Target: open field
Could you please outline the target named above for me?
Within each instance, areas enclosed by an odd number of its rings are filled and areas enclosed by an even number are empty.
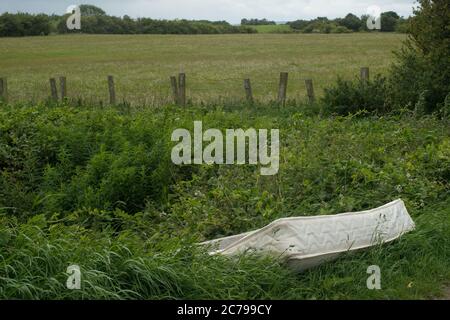
[[[259,34],[260,33],[276,33],[291,32],[293,31],[289,25],[285,24],[286,25],[249,25],[249,27],[251,27],[257,30]]]
[[[36,100],[46,99],[49,95],[48,79],[63,74],[68,77],[68,96],[107,101],[106,77],[109,73],[116,77],[117,94],[119,101],[124,99],[136,105],[161,104],[170,100],[169,76],[184,70],[187,74],[188,96],[195,100],[214,101],[220,97],[243,98],[242,79],[250,76],[256,98],[267,100],[275,98],[280,71],[290,72],[289,98],[303,98],[305,94],[303,79],[314,78],[317,93],[321,95],[321,89],[335,80],[338,74],[348,79],[357,76],[361,66],[369,66],[372,73],[386,71],[393,58],[392,51],[400,48],[404,34],[358,33],[339,35],[272,34],[195,36],[147,36],[85,35],[0,39],[0,77],[9,77],[9,92],[11,101]]]

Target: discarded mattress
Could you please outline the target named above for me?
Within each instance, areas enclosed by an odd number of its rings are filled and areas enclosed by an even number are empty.
[[[390,242],[415,229],[415,224],[408,213],[403,200],[398,200],[373,210],[335,215],[306,217],[286,218],[278,220],[259,230],[243,234],[201,243],[209,248],[211,254],[221,254],[229,256],[246,253],[259,253],[270,254],[281,259],[294,269],[300,271],[316,266],[324,262],[336,258],[340,253],[367,248],[379,244]]]

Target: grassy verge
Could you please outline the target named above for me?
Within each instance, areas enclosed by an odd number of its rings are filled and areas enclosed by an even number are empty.
[[[303,106],[289,106],[283,109],[259,105],[252,108],[241,106],[145,109],[82,107],[2,106],[0,113],[0,298],[63,299],[79,298],[90,299],[187,298],[206,299],[225,298],[318,299],[425,298],[439,295],[442,283],[449,280],[450,217],[449,204],[450,132],[448,120],[429,117],[418,119],[405,114],[382,117],[320,117]],[[255,229],[281,217],[338,213],[372,208],[398,198],[403,198],[417,225],[416,231],[391,244],[342,257],[337,261],[299,275],[268,258],[248,256],[230,260],[220,257],[210,257],[191,245],[196,242]],[[251,166],[174,166],[170,160],[171,147],[170,136],[175,127],[192,129],[194,120],[202,120],[205,128],[280,128],[282,150],[279,175],[261,178],[259,168]],[[82,268],[83,288],[76,292],[65,289],[66,267],[76,263]],[[380,265],[382,272],[382,291],[370,291],[366,289],[367,269],[371,265]]]

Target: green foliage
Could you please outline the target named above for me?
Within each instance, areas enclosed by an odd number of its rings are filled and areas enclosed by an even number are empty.
[[[62,19],[58,25],[58,31],[60,34],[71,33],[76,33],[80,32],[90,34],[197,34],[252,33],[257,32],[253,29],[248,27],[239,27],[233,26],[224,21],[213,22],[209,21],[170,20],[157,20],[146,18],[132,19],[126,15],[122,18],[104,15],[91,15],[87,16],[82,16],[81,22],[82,26],[82,31],[71,31],[67,29],[65,19]]]
[[[170,154],[167,150],[168,143],[164,144],[163,135],[167,133],[158,129],[152,121],[144,119],[131,123],[129,119],[119,116],[113,112],[83,113],[73,109],[51,111],[44,113],[37,110],[24,112],[20,116],[6,115],[2,122],[0,167],[2,168],[0,182],[2,186],[2,198],[0,206],[13,206],[24,215],[32,214],[41,209],[53,212],[69,211],[84,207],[111,210],[119,206],[131,213],[144,209],[146,201],[160,200],[167,196],[167,190],[172,174],[168,166]],[[24,193],[30,192],[30,188],[39,188],[39,192],[32,192],[26,197]],[[23,190],[16,189],[23,184]],[[125,131],[117,131],[121,126]],[[167,155],[162,159],[161,154]]]
[[[448,279],[449,216],[450,145],[448,120],[431,117],[418,118],[408,115],[373,118],[344,117],[324,118],[300,113],[299,106],[288,106],[280,110],[267,105],[244,110],[242,106],[173,108],[125,111],[121,108],[3,106],[0,112],[0,256],[0,298],[35,299],[270,299],[420,298],[439,293],[439,284]],[[406,236],[394,244],[352,255],[299,275],[294,274],[272,259],[249,255],[230,260],[222,257],[210,257],[192,243],[255,229],[281,217],[338,213],[372,208],[397,198],[403,198],[418,225],[417,232]],[[205,128],[281,128],[282,151],[279,176],[261,177],[256,166],[174,166],[170,159],[172,130],[176,128],[192,129],[193,121],[202,118]],[[369,292],[365,286],[367,266],[375,263],[383,268],[383,292]],[[65,290],[66,268],[75,263],[82,268],[82,291]]]
[[[375,79],[364,83],[359,80],[353,81],[349,81],[339,78],[335,84],[325,89],[322,101],[325,108],[331,112],[343,115],[354,113],[361,111],[384,113],[388,111],[385,104],[386,98],[386,79],[378,76]]]
[[[396,31],[398,22],[399,22],[400,18],[397,13],[393,12],[394,11],[390,11],[388,12],[383,12],[381,15],[381,31],[384,32],[391,32]]]
[[[450,4],[446,0],[434,1],[424,0],[419,2],[421,6],[415,11],[416,15],[411,19],[410,28],[410,38],[402,51],[398,53],[396,64],[392,67],[390,79],[390,90],[391,104],[398,108],[408,105],[413,110],[419,101],[426,113],[442,110],[445,99],[450,92],[450,28]]]
[[[346,23],[341,23],[343,19],[330,20],[325,17],[318,17],[318,18],[310,21],[300,20],[295,21],[288,24],[293,28],[293,29],[304,33],[348,33],[353,31],[351,29],[347,28]]]
[[[84,16],[105,16],[106,14],[106,12],[102,9],[93,5],[88,5],[84,4],[79,6],[81,14]]]
[[[0,299],[9,299],[121,299],[352,299],[409,299],[428,298],[439,295],[439,285],[450,276],[448,268],[450,220],[446,219],[449,213],[442,206],[430,208],[425,215],[417,218],[417,232],[404,236],[401,240],[383,248],[376,248],[353,255],[345,255],[340,259],[299,275],[293,273],[272,259],[248,255],[232,260],[217,256],[210,256],[188,243],[169,241],[160,242],[157,248],[151,239],[142,239],[130,232],[124,232],[118,235],[106,230],[99,232],[50,220],[37,215],[21,225],[13,217],[0,217],[0,244],[3,249],[0,253]],[[370,291],[366,289],[367,267],[375,263],[380,266],[383,272],[382,291]],[[74,264],[79,265],[82,273],[81,290],[67,290],[65,284],[68,276],[65,272],[67,267]]]
[[[332,20],[324,17],[320,17],[308,21],[304,20],[298,20],[286,23],[290,28],[281,27],[277,28],[276,22],[265,19],[241,19],[241,26],[234,26],[225,21],[210,21],[202,20],[198,21],[182,20],[160,20],[145,18],[133,19],[126,15],[122,17],[108,16],[105,11],[93,5],[81,5],[80,9],[82,17],[82,31],[68,30],[66,26],[66,21],[69,15],[57,16],[18,14],[5,14],[0,17],[0,36],[46,35],[53,31],[60,34],[73,33],[102,34],[215,34],[254,33],[262,27],[270,26],[275,28],[262,28],[262,32],[279,33],[289,33],[293,31],[308,33],[345,33],[363,31],[367,31],[366,22],[367,16],[358,17],[350,13],[345,17]],[[396,13],[391,11],[382,14],[382,31],[394,31],[405,32],[405,19],[399,17]]]
[[[27,36],[48,35],[50,32],[50,20],[48,16],[43,14],[34,15],[22,13],[14,14],[5,13],[0,16],[0,37],[16,37]]]
[[[241,21],[241,25],[255,26],[264,25],[276,25],[276,22],[274,21],[270,21],[266,19],[242,19]]]
[[[338,20],[338,23],[342,26],[348,29],[356,32],[360,30],[362,26],[363,23],[366,23],[360,19],[360,18],[353,14],[349,13],[345,18],[341,19]]]
[[[327,210],[350,210],[371,207],[401,196],[415,203],[436,199],[448,187],[444,183],[448,177],[448,129],[444,120],[422,119],[403,119],[405,129],[397,135],[389,129],[396,120],[379,120],[376,128],[371,119],[354,121],[351,116],[345,120],[339,121],[328,119],[317,121],[297,113],[298,106],[288,107],[282,113],[262,106],[258,112],[231,108],[229,112],[217,111],[206,112],[207,108],[194,108],[188,113],[173,112],[172,108],[162,111],[141,111],[130,114],[111,109],[95,110],[75,108],[30,108],[10,107],[0,113],[0,164],[1,170],[0,207],[20,218],[44,212],[66,215],[79,209],[112,212],[119,209],[131,214],[149,211],[159,218],[163,211],[171,214],[163,220],[181,233],[193,231],[182,227],[186,221],[197,230],[204,229],[201,233],[205,239],[247,230],[266,223],[279,216]],[[194,120],[200,118],[209,126],[223,129],[235,127],[275,128],[282,127],[284,143],[288,146],[282,156],[287,167],[282,167],[278,179],[259,177],[259,169],[254,167],[174,166],[170,159],[171,148],[170,135],[175,128],[191,128]],[[386,143],[411,145],[410,155],[406,160],[401,150],[382,151]],[[344,156],[341,160],[335,156],[342,149],[348,149],[358,161],[347,163]],[[394,186],[408,184],[411,195],[396,192]],[[351,96],[361,86],[355,83],[356,89],[350,86],[342,96]],[[339,196],[344,190],[357,192],[344,201]],[[372,191],[362,198],[360,193],[365,186]],[[411,180],[404,178],[416,171],[420,176]],[[310,143],[302,145],[303,137],[309,137]],[[377,86],[379,79],[366,86]],[[372,163],[374,158],[378,159],[379,167]],[[403,168],[397,160],[403,157]]]
[[[305,33],[343,33],[365,31],[369,31],[367,27],[367,21],[369,17],[368,15],[364,15],[360,18],[350,12],[348,15],[343,18],[339,18],[332,20],[322,17],[307,21],[308,20],[299,20],[288,23],[293,29]],[[406,32],[406,20],[398,16],[398,14],[392,11],[381,13],[381,18],[382,32],[392,32],[396,31],[401,32]]]
[[[407,18],[407,19],[400,18],[397,23],[396,28],[396,32],[401,33],[409,33],[410,29],[411,22],[411,18]]]
[[[256,33],[265,34],[271,33],[271,34],[275,33],[280,34],[286,34],[293,33],[294,31],[289,24],[279,24],[277,25],[248,25],[246,26],[256,30],[258,32]]]

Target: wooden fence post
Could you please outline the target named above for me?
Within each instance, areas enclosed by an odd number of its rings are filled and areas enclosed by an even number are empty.
[[[109,95],[110,105],[115,105],[116,103],[116,94],[115,90],[114,77],[110,75],[109,74],[108,79]]]
[[[172,91],[174,102],[176,104],[180,103],[179,102],[179,96],[177,80],[175,76],[171,76],[170,78]]]
[[[313,84],[313,80],[311,79],[306,79],[305,82],[307,92],[307,96],[310,104],[313,104],[315,101],[315,94]]]
[[[361,74],[361,79],[362,83],[367,84],[367,83],[369,80],[369,68],[367,67],[362,67],[360,72]]]
[[[67,95],[67,91],[66,78],[65,76],[61,76],[59,79],[60,85],[60,90],[61,100],[63,103]]]
[[[254,101],[253,96],[251,83],[250,79],[245,79],[244,82],[244,87],[246,95],[247,102],[250,102],[248,103],[253,104]]]
[[[179,81],[178,87],[179,99],[179,103],[181,106],[185,106],[186,104],[186,77],[185,73],[180,73],[179,76],[178,83]]]
[[[286,101],[286,97],[288,81],[288,73],[284,72],[280,73],[280,79],[278,97],[278,102],[282,105],[284,106]]]
[[[7,78],[0,78],[0,99],[2,99],[5,103],[8,102],[8,93]]]
[[[51,99],[56,102],[58,99],[57,87],[55,78],[50,78],[50,83],[51,95]]]

